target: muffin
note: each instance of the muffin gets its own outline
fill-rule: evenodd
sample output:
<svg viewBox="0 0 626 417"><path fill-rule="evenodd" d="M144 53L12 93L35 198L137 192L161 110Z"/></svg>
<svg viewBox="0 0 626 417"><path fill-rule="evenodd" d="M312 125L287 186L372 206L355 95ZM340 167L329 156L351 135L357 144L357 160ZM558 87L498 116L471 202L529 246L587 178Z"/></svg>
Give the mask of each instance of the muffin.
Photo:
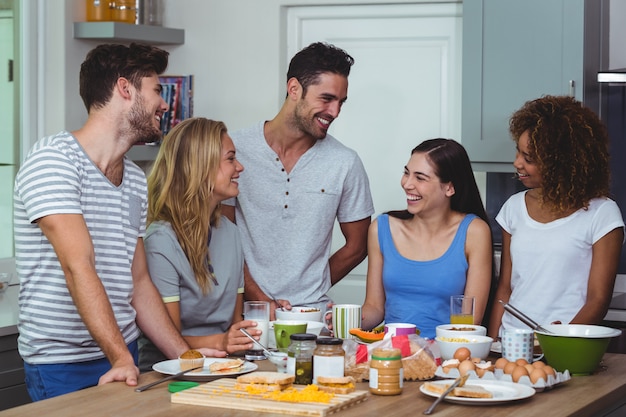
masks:
<svg viewBox="0 0 626 417"><path fill-rule="evenodd" d="M179 363L181 371L191 369L199 366L203 366L205 358L203 354L196 350L191 349L185 352L179 356ZM203 369L197 369L191 372L199 372Z"/></svg>

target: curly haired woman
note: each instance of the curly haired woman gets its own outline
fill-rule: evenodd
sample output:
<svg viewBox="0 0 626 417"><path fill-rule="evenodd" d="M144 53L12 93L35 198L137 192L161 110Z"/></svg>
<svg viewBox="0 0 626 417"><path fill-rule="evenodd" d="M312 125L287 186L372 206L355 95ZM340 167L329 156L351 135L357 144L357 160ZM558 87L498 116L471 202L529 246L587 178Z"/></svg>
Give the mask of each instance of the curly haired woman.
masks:
<svg viewBox="0 0 626 417"><path fill-rule="evenodd" d="M512 196L506 201L496 218L503 231L502 263L496 298L508 302L524 311L528 316L542 323L562 322L567 323L597 324L601 322L609 306L624 237L624 224L618 205L609 198L609 167L608 134L603 124L593 112L571 97L565 96L547 96L527 102L511 116L510 131L518 147L514 164L519 179L528 189ZM495 305L488 333L496 338L502 328L526 327L504 310L501 305Z"/></svg>

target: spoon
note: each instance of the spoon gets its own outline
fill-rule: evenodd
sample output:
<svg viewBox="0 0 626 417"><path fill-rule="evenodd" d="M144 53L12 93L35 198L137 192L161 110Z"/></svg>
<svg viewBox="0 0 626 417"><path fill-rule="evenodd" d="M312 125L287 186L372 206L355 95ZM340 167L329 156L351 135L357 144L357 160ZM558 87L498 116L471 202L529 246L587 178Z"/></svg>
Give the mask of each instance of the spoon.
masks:
<svg viewBox="0 0 626 417"><path fill-rule="evenodd" d="M516 308L510 304L506 303L500 299L499 301L505 310L531 328L536 331L539 331L545 333L552 334L554 333L544 328L536 322Z"/></svg>
<svg viewBox="0 0 626 417"><path fill-rule="evenodd" d="M273 352L269 351L265 346L251 336L244 328L240 328L239 330L263 350L266 356L274 356Z"/></svg>

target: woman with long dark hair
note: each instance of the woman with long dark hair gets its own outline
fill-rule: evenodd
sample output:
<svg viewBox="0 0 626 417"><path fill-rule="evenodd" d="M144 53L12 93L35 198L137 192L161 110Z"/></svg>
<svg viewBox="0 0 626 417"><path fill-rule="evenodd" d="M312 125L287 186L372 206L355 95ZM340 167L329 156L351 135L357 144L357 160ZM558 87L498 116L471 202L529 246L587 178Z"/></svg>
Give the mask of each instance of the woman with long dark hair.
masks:
<svg viewBox="0 0 626 417"><path fill-rule="evenodd" d="M382 214L370 225L368 237L368 267L366 297L363 307L363 328L371 329L383 321L414 323L424 337L435 338L435 326L450 322L450 296L461 294L475 297L474 323L480 324L487 305L491 283L492 263L491 233L486 214L466 151L458 142L450 139L430 139L413 148L400 183L406 193L407 209Z"/></svg>

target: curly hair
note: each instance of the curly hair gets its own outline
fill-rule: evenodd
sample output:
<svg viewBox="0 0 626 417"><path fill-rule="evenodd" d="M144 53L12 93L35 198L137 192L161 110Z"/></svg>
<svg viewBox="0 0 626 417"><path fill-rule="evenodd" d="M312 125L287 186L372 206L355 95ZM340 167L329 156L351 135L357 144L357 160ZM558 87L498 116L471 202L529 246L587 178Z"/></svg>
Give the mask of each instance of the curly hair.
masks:
<svg viewBox="0 0 626 417"><path fill-rule="evenodd" d="M588 207L590 199L601 197L608 197L610 192L609 142L607 130L596 114L580 102L569 96L546 96L527 102L511 116L509 127L514 141L518 144L521 135L527 131L529 136L529 157L533 160L542 176L542 204L555 213L565 213Z"/></svg>

